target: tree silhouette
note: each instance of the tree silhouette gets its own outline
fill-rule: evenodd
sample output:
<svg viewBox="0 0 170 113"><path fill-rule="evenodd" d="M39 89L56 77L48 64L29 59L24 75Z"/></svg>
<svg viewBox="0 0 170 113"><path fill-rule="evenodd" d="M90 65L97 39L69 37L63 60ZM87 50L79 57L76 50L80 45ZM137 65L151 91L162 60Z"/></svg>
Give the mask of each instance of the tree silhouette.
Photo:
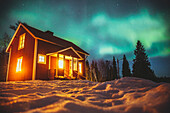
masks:
<svg viewBox="0 0 170 113"><path fill-rule="evenodd" d="M148 79L153 80L157 77L155 75L153 71L152 69L151 71L150 65L151 67L150 61L149 63L148 57L145 52L145 50L141 42L138 40L137 43L135 51L134 49L135 59L133 59L133 69L132 73L133 71L133 76L136 77Z"/></svg>
<svg viewBox="0 0 170 113"><path fill-rule="evenodd" d="M15 31L16 31L16 30L20 23L27 24L25 22L21 22L19 19L14 25L10 25L9 28Z"/></svg>
<svg viewBox="0 0 170 113"><path fill-rule="evenodd" d="M95 60L94 66L96 77L96 81L99 81L100 77L100 71L99 73L97 62Z"/></svg>
<svg viewBox="0 0 170 113"><path fill-rule="evenodd" d="M90 61L86 60L86 68L85 66L86 70L86 79L89 80L90 80L90 69L89 62Z"/></svg>
<svg viewBox="0 0 170 113"><path fill-rule="evenodd" d="M3 38L0 39L0 50L1 54L3 51L4 53L10 41L10 36L6 33L5 32Z"/></svg>
<svg viewBox="0 0 170 113"><path fill-rule="evenodd" d="M128 61L127 60L125 54L123 57L122 72L123 77L130 77L131 75L131 74Z"/></svg>
<svg viewBox="0 0 170 113"><path fill-rule="evenodd" d="M117 74L117 68L115 58L113 55L113 73L114 79L118 79Z"/></svg>
<svg viewBox="0 0 170 113"><path fill-rule="evenodd" d="M8 57L8 53L5 52L8 45L10 41L10 36L6 33L5 32L3 38L0 38L0 81L5 81L7 72Z"/></svg>
<svg viewBox="0 0 170 113"><path fill-rule="evenodd" d="M94 61L93 59L90 67L90 75L91 81L95 81L95 79L94 74L95 74L93 70L94 70Z"/></svg>

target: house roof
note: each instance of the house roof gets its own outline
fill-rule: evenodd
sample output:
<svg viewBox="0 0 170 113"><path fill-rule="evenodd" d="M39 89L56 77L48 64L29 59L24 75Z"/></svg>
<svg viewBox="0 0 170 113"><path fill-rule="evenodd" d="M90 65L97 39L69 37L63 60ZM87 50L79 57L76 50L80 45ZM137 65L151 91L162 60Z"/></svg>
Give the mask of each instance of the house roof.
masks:
<svg viewBox="0 0 170 113"><path fill-rule="evenodd" d="M29 31L37 37L44 39L57 44L60 46L65 47L63 48L73 47L75 50L86 54L89 55L88 53L73 43L69 41L63 39L55 36L53 36L53 32L49 31L45 31L45 32L42 31L32 27L26 24L23 24Z"/></svg>
<svg viewBox="0 0 170 113"><path fill-rule="evenodd" d="M55 36L53 36L53 32L49 31L45 31L45 32L42 31L32 27L26 24L22 23L21 22L17 29L14 35L15 35L21 25L24 29L25 28L29 30L29 31L35 38L42 39L47 42L54 44L55 44L62 47L62 48L66 48L71 47L75 49L76 51L86 55L90 55L88 53L73 43L69 41L63 39ZM13 40L13 37L12 39L8 46L6 51L8 51L9 48Z"/></svg>

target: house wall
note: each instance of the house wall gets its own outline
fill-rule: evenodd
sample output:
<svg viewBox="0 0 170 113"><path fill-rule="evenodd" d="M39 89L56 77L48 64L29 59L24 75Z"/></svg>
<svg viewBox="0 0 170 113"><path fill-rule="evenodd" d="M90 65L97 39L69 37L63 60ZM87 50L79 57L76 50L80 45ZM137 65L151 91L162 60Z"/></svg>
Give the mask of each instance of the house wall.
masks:
<svg viewBox="0 0 170 113"><path fill-rule="evenodd" d="M64 49L60 46L59 46L52 44L49 43L44 41L38 40L38 47L37 54L41 54L46 55L48 53L50 53L58 51L62 49ZM42 64L38 63L38 57L37 57L36 72L36 79L39 79L46 80L50 78L52 78L48 76L49 70L48 72L49 66L49 56L46 56L46 64ZM85 60L82 60L78 62L82 62L82 73L83 71L82 75L85 76ZM59 76L60 75L63 75L63 72L62 71L58 71ZM83 54L78 53L82 56L82 58L86 59L85 58L85 55ZM52 57L51 57L52 59L54 58Z"/></svg>
<svg viewBox="0 0 170 113"><path fill-rule="evenodd" d="M50 43L39 40L38 41L38 47L37 54L40 54L47 55L45 54L55 52L61 49L61 47L53 44L50 44ZM36 66L37 64L36 71L36 79L40 79L45 80L49 79L48 73L49 63L49 56L47 56L46 59L46 64L41 64L37 62ZM37 56L37 60L38 62L38 58Z"/></svg>
<svg viewBox="0 0 170 113"><path fill-rule="evenodd" d="M33 37L27 32L26 31L22 26L21 26L17 33L16 34L16 35L12 43L11 47L11 51L10 62L8 72L8 81L25 80L31 80L32 78L33 61L34 54L33 56L34 50L34 42L35 42ZM26 33L24 47L23 49L18 50L19 40L19 36L24 33ZM21 72L16 72L17 60L17 58L21 57L22 55L23 57L22 65L21 70Z"/></svg>

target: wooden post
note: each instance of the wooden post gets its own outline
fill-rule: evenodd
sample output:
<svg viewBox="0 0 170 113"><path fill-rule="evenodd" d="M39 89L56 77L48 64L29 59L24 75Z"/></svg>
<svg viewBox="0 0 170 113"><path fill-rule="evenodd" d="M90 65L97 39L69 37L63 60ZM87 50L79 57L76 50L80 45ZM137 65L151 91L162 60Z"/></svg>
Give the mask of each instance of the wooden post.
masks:
<svg viewBox="0 0 170 113"><path fill-rule="evenodd" d="M11 47L10 49L8 62L7 72L6 81L8 81L9 71L10 62L11 58Z"/></svg>
<svg viewBox="0 0 170 113"><path fill-rule="evenodd" d="M49 71L51 68L51 56L49 54Z"/></svg>
<svg viewBox="0 0 170 113"><path fill-rule="evenodd" d="M65 55L63 55L63 64L64 76L65 76L66 63L65 62Z"/></svg>
<svg viewBox="0 0 170 113"><path fill-rule="evenodd" d="M77 70L78 74L77 77L79 80L79 62L77 58Z"/></svg>
<svg viewBox="0 0 170 113"><path fill-rule="evenodd" d="M37 53L38 41L39 40L35 39L34 49L34 53L33 66L32 79L33 80L37 79L36 78L36 71L37 57Z"/></svg>
<svg viewBox="0 0 170 113"><path fill-rule="evenodd" d="M58 77L58 71L59 59L59 54L57 54L56 63L56 73L55 77Z"/></svg>
<svg viewBox="0 0 170 113"><path fill-rule="evenodd" d="M72 56L71 63L72 63L71 70L71 79L73 76L73 71L74 67L73 69L74 65L74 61L73 63L74 59Z"/></svg>

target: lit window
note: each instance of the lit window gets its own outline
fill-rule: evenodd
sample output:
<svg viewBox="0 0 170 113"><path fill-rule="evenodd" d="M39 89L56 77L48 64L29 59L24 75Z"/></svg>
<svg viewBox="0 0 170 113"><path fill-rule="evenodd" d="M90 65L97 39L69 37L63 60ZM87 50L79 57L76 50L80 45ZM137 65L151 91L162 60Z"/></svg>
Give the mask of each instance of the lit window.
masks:
<svg viewBox="0 0 170 113"><path fill-rule="evenodd" d="M77 71L77 60L78 59L74 58L74 70Z"/></svg>
<svg viewBox="0 0 170 113"><path fill-rule="evenodd" d="M25 33L21 35L20 36L19 41L19 45L18 49L20 49L24 48L25 36L26 33Z"/></svg>
<svg viewBox="0 0 170 113"><path fill-rule="evenodd" d="M38 54L38 63L45 64L46 64L46 55Z"/></svg>
<svg viewBox="0 0 170 113"><path fill-rule="evenodd" d="M82 63L79 63L79 73L82 73Z"/></svg>
<svg viewBox="0 0 170 113"><path fill-rule="evenodd" d="M63 55L60 54L59 57L59 68L62 69L63 69Z"/></svg>
<svg viewBox="0 0 170 113"><path fill-rule="evenodd" d="M23 57L19 57L17 60L17 63L16 72L20 72L21 71L22 61Z"/></svg>

